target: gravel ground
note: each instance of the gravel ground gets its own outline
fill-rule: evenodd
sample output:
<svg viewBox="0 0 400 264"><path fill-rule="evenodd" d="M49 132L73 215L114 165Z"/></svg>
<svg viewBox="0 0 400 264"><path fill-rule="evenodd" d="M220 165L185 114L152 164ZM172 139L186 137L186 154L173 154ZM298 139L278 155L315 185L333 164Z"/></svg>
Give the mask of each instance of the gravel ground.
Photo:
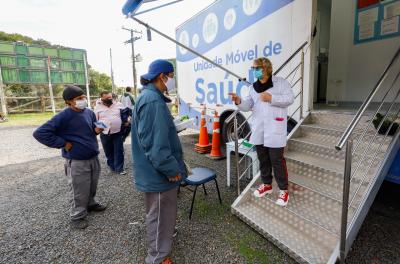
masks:
<svg viewBox="0 0 400 264"><path fill-rule="evenodd" d="M69 212L67 179L63 174L63 160L59 155L59 151L46 148L35 142L31 136L33 128L0 128L0 263L142 263L145 255L144 236L144 209L143 196L133 187L131 179L131 154L129 142L126 146L126 161L129 174L124 176L109 174L105 169L101 174L98 191L98 199L110 206L105 212L89 215L90 226L84 231L70 230L68 219ZM175 263L293 263L293 260L230 213L229 207L235 197L235 187L229 188L225 186L226 178L225 161L212 161L192 151L196 136L186 132L181 137L187 161L193 166L205 166L217 170L223 202L222 206L218 204L214 185L208 186L209 196L204 196L202 192L198 192L192 220L188 221L188 210L190 205L191 193L187 190L182 191L179 199L178 222L179 233L174 243L172 259ZM400 263L400 205L395 195L400 189L391 185L384 186L366 219L347 259L347 263ZM103 168L104 156L100 155ZM389 199L385 192L393 195Z"/></svg>

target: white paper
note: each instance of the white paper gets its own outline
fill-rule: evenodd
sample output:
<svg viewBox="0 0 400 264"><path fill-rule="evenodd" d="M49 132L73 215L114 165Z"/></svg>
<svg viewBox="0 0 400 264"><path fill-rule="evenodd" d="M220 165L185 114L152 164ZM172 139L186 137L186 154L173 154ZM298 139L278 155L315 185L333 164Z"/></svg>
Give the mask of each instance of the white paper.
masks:
<svg viewBox="0 0 400 264"><path fill-rule="evenodd" d="M368 25L373 23L377 21L378 19L378 14L379 8L377 7L375 8L369 9L365 11L359 12L358 17L358 24L359 26L364 25Z"/></svg>
<svg viewBox="0 0 400 264"><path fill-rule="evenodd" d="M386 35L396 33L399 31L398 24L399 26L399 16L397 16L389 19L383 20L382 19L381 28L381 35Z"/></svg>
<svg viewBox="0 0 400 264"><path fill-rule="evenodd" d="M363 40L373 38L375 34L375 29L374 25L376 24L369 24L365 25L359 26L359 40Z"/></svg>
<svg viewBox="0 0 400 264"><path fill-rule="evenodd" d="M400 16L400 2L395 2L395 3L387 5L384 8L384 19L386 19L397 16Z"/></svg>

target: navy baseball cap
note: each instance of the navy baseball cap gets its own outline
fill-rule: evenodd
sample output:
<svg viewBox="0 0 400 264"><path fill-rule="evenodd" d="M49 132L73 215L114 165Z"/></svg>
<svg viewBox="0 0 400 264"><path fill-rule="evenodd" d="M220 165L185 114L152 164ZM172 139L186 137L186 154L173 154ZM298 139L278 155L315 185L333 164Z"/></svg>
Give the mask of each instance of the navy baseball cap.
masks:
<svg viewBox="0 0 400 264"><path fill-rule="evenodd" d="M152 80L160 74L163 73L167 73L174 72L174 69L173 64L166 60L160 59L154 61L149 65L148 72L140 77L142 78L149 81Z"/></svg>

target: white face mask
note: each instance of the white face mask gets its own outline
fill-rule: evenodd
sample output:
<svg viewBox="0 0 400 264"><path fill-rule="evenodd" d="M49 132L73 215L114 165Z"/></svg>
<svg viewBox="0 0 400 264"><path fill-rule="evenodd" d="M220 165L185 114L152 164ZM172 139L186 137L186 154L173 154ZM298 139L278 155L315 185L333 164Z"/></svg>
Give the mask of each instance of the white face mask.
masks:
<svg viewBox="0 0 400 264"><path fill-rule="evenodd" d="M167 89L168 92L172 91L175 87L175 79L173 78L171 78L167 76L168 79L167 82L163 83L166 85Z"/></svg>
<svg viewBox="0 0 400 264"><path fill-rule="evenodd" d="M75 103L75 107L82 110L86 108L88 104L87 105L87 101L86 99L82 99L80 100L76 100Z"/></svg>

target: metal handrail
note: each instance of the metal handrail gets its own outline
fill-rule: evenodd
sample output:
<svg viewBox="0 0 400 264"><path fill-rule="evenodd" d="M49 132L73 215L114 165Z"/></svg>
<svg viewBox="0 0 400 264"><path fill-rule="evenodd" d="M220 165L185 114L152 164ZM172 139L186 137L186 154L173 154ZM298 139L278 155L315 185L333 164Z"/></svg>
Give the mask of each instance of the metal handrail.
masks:
<svg viewBox="0 0 400 264"><path fill-rule="evenodd" d="M276 75L291 61L299 52L303 50L303 49L308 43L308 41L306 41L289 57L274 73L274 75Z"/></svg>
<svg viewBox="0 0 400 264"><path fill-rule="evenodd" d="M390 87L385 94L382 99L382 102L372 116L373 117L377 115L383 106L385 100L388 95L392 90L400 76L400 70L399 72L394 79ZM356 146L353 149L352 155L353 153L353 156L358 149L358 148L361 144L369 128L368 124L364 129L364 130L358 141ZM369 122L369 126L371 123L373 122ZM384 117L383 121L385 119ZM386 115L385 116L386 118Z"/></svg>
<svg viewBox="0 0 400 264"><path fill-rule="evenodd" d="M361 178L361 179L350 200L350 186L358 171L361 167L363 161L368 157L367 155L379 132L383 124L390 114L391 110L400 94L400 88L397 92L383 118L380 122L372 138L365 148L357 163L356 169L352 172L352 162L353 156L358 148L361 144L374 118L379 112L384 104L387 96L392 90L400 76L400 71L399 71L388 89L382 98L380 104L368 124L365 126L361 136L358 141L356 146L353 150L353 143L352 134L369 106L376 95L380 90L390 71L400 55L400 46L385 69L374 88L363 103L352 120L349 126L348 126L335 147L338 151L342 149L345 144L346 146L343 185L342 213L341 222L340 245L340 259L341 263L345 263L348 228L348 210L349 206L352 206L356 196L365 181L369 171L373 164L389 132L393 125L395 120L399 116L400 108L391 122L389 129L386 132L383 141L379 146ZM354 223L356 214L354 214L350 221L350 227ZM357 211L361 209L361 204L357 207Z"/></svg>
<svg viewBox="0 0 400 264"><path fill-rule="evenodd" d="M341 150L346 143L350 136L353 132L356 127L367 109L375 96L377 93L381 88L381 87L388 75L389 70L391 69L397 59L400 55L400 45L399 47L388 65L383 72L374 88L370 93L357 112L355 116L345 131L335 147L337 150Z"/></svg>

